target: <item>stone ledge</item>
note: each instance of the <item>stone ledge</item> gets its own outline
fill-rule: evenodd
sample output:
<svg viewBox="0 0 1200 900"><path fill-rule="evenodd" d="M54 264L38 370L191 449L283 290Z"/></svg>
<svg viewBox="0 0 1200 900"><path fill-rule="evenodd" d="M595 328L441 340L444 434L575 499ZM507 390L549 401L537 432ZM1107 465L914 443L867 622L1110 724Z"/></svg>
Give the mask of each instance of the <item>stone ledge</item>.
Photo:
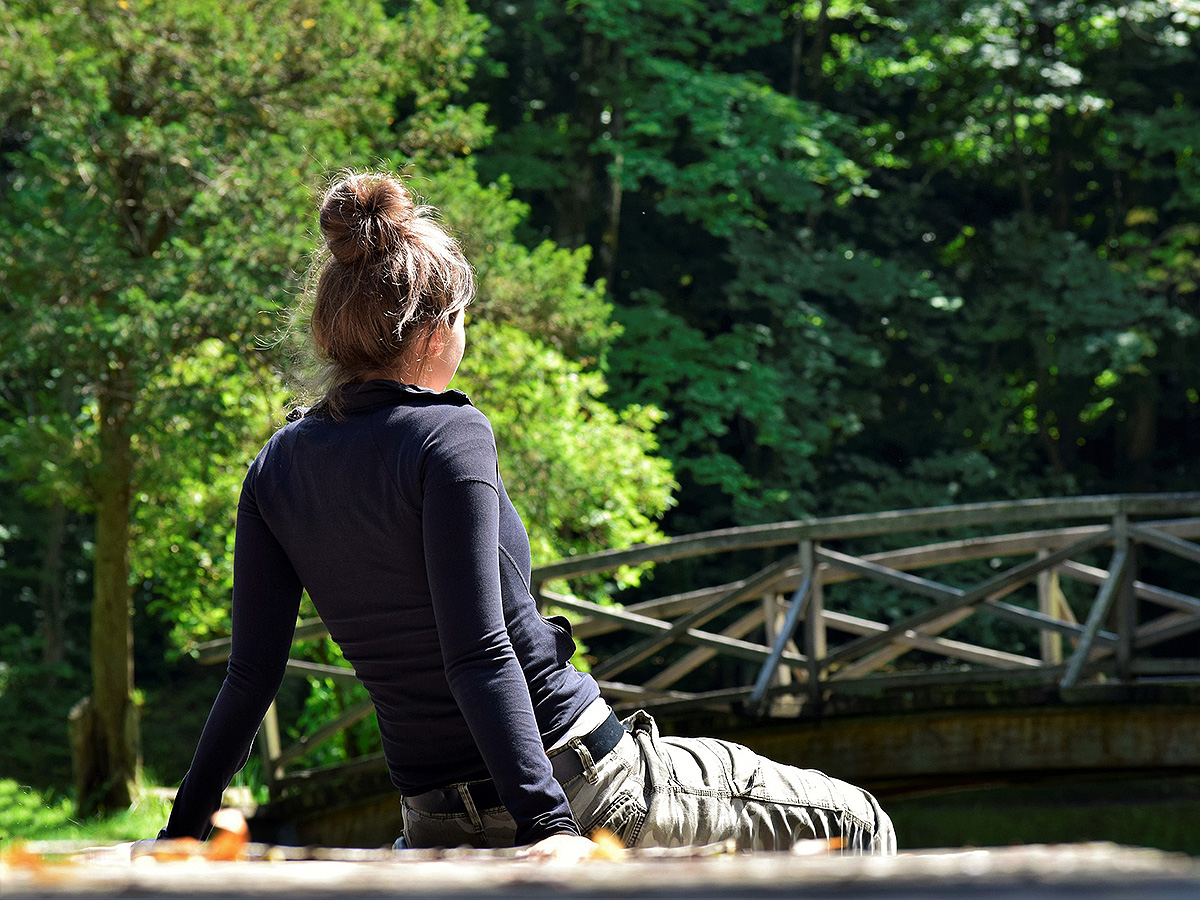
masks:
<svg viewBox="0 0 1200 900"><path fill-rule="evenodd" d="M690 858L644 850L617 861L596 861L568 867L513 859L510 851L451 851L440 854L381 851L325 851L327 859L233 862L128 860L128 845L78 852L61 864L0 864L0 880L6 900L26 898L114 898L316 897L551 898L677 898L792 897L909 900L958 897L1003 900L1079 897L1178 900L1200 896L1200 861L1184 855L1101 843L906 852L894 858L807 856L786 853L734 854Z"/></svg>

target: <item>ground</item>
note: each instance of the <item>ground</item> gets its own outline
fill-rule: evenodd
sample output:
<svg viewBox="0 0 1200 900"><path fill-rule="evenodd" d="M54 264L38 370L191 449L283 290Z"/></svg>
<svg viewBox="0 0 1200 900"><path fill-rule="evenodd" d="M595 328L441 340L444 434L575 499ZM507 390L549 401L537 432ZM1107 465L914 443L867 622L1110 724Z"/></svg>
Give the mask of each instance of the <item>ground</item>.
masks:
<svg viewBox="0 0 1200 900"><path fill-rule="evenodd" d="M4 899L90 897L189 898L345 898L354 897L505 898L706 898L781 897L910 900L985 898L992 900L1035 900L1085 897L1089 900L1191 900L1200 895L1200 862L1184 855L1099 843L1091 844L927 851L885 857L858 858L780 853L747 855L709 850L692 854L643 852L569 867L512 859L511 853L479 851L422 852L297 850L250 845L251 854L265 858L254 861L215 862L196 858L182 861L128 860L128 845L82 853L77 848L29 845L23 853L8 852L0 871Z"/></svg>

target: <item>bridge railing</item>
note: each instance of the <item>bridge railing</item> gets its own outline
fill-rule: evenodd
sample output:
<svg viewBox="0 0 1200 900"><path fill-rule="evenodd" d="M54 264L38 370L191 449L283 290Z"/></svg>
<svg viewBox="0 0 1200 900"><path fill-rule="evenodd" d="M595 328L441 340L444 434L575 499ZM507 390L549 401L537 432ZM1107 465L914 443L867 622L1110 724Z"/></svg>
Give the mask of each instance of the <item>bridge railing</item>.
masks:
<svg viewBox="0 0 1200 900"><path fill-rule="evenodd" d="M767 712L769 694L785 694L815 715L836 695L901 686L950 684L997 677L1001 669L1014 678L1055 683L1064 695L1096 677L1124 683L1151 678L1200 679L1199 658L1163 659L1143 652L1168 640L1200 630L1200 599L1138 580L1139 548L1151 547L1193 563L1200 562L1200 546L1188 540L1200 536L1200 494L1159 494L1028 500L859 515L733 529L679 538L662 544L578 557L538 569L535 576L539 600L587 616L574 630L582 639L624 628L644 636L597 664L591 670L609 697L620 705L678 709L736 703L744 710ZM620 567L727 551L786 547L784 555L749 577L733 583L612 609L549 590L547 582L612 571ZM872 581L928 601L919 611L887 622L826 607L826 588L852 580ZM1034 629L1040 635L1038 657L943 637L942 633L976 613L993 616ZM936 531L1048 522L1056 528L964 538L859 555L830 547L866 537L913 535ZM718 654L760 662L754 682L739 687L690 693L676 689L679 681ZM913 573L968 560L1014 558L1019 561L972 584L950 584ZM617 678L674 642L695 645L691 651L633 685ZM964 666L896 672L893 662L914 649ZM1059 586L1064 578L1097 587L1080 622ZM1037 604L1019 605L1004 598L1030 585L1036 586ZM1107 568L1088 562L1097 551L1110 553ZM715 618L727 623L719 632L704 630ZM764 633L762 643L744 640L750 633ZM744 614L728 623L730 611L739 606ZM1099 524L1064 525L1089 519Z"/></svg>
<svg viewBox="0 0 1200 900"><path fill-rule="evenodd" d="M1150 679L1200 680L1200 652L1167 659L1148 650L1200 630L1200 598L1138 579L1140 559L1148 547L1197 565L1200 555L1200 493L1127 495L1011 501L814 519L714 531L631 548L578 556L535 569L532 588L538 604L575 613L575 635L582 640L622 632L630 641L592 665L592 674L613 706L675 711L714 709L752 714L819 715L839 698L870 692L1004 680L1051 685L1065 698L1096 680L1125 685ZM744 550L777 551L779 556L746 578L618 607L597 604L569 593L571 580L616 572L624 567ZM366 701L284 748L274 705L268 713L260 737L268 780L276 790L314 775L286 770L309 751L371 713ZM1038 636L1038 656L944 636L952 627L975 615L992 616L1033 630ZM877 582L913 599L910 613L881 619L854 614L833 595L854 581ZM719 655L749 664L754 676L743 684L712 690L680 689L689 675ZM974 560L1006 561L1012 563L979 579L916 574ZM292 659L288 673L353 682L352 670ZM1015 527L1023 530L922 543L922 534ZM858 554L850 551L855 540L884 537L905 547ZM1073 608L1061 588L1064 578L1096 590ZM201 646L200 660L215 662L228 655L228 640ZM296 640L322 637L324 626L316 619L299 622ZM897 660L916 649L930 662L917 668L897 666ZM646 665L665 651L672 661ZM1013 596L1032 587L1036 598ZM382 766L375 758L357 765Z"/></svg>

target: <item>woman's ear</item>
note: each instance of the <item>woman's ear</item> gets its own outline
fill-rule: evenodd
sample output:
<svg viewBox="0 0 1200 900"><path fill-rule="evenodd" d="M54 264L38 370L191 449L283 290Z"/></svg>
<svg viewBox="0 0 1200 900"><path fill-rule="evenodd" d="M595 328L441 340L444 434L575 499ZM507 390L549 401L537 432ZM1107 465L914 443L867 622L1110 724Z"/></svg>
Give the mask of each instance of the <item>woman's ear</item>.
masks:
<svg viewBox="0 0 1200 900"><path fill-rule="evenodd" d="M450 328L443 323L438 323L432 327L429 333L427 346L430 354L434 356L440 355L448 341L450 333Z"/></svg>

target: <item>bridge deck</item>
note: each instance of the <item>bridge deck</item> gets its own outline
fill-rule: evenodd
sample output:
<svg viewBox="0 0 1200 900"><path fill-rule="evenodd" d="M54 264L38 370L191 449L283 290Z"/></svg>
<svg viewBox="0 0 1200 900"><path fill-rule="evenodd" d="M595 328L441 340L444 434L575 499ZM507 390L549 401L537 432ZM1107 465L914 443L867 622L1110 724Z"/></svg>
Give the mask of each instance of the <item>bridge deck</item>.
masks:
<svg viewBox="0 0 1200 900"><path fill-rule="evenodd" d="M903 854L893 858L845 858L786 854L722 855L683 857L642 853L624 859L565 866L527 862L484 851L453 851L431 858L377 851L328 851L330 858L273 862L130 861L117 849L48 865L32 854L0 864L4 898L129 897L159 898L278 897L586 898L801 897L812 898L989 898L993 900L1059 898L1178 900L1200 896L1200 859L1106 843L933 851Z"/></svg>

